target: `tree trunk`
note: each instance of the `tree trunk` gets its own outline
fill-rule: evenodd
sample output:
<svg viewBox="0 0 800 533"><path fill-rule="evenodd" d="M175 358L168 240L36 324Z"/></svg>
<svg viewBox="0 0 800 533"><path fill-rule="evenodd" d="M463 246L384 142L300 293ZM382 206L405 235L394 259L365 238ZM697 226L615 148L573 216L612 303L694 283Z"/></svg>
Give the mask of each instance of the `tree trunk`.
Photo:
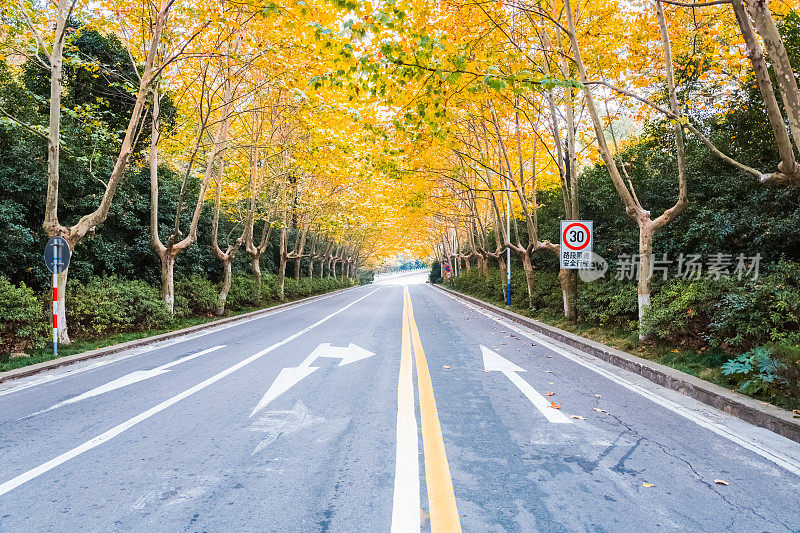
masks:
<svg viewBox="0 0 800 533"><path fill-rule="evenodd" d="M294 272L294 279L299 282L300 277L301 261L301 257L299 257L295 259Z"/></svg>
<svg viewBox="0 0 800 533"><path fill-rule="evenodd" d="M260 254L251 256L254 281L256 291L260 298L261 297L262 281L262 273L260 267Z"/></svg>
<svg viewBox="0 0 800 533"><path fill-rule="evenodd" d="M654 230L651 224L644 224L640 226L639 252L638 293L639 339L644 341L649 339L644 335L642 329L643 319L651 303L652 265L653 241Z"/></svg>
<svg viewBox="0 0 800 533"><path fill-rule="evenodd" d="M800 95L792 66L776 24L770 11L768 3L764 0L746 0L757 31L763 39L784 105L790 130L796 146L800 149ZM795 169L784 169L783 171L789 173Z"/></svg>
<svg viewBox="0 0 800 533"><path fill-rule="evenodd" d="M521 254L525 274L528 293L529 304L529 308L532 309L533 307L532 294L535 282L534 271L533 266L531 260L530 254L527 250Z"/></svg>
<svg viewBox="0 0 800 533"><path fill-rule="evenodd" d="M558 275L561 287L563 299L564 313L565 318L573 322L577 322L577 309L575 301L577 294L577 286L576 271L567 269L561 269Z"/></svg>
<svg viewBox="0 0 800 533"><path fill-rule="evenodd" d="M309 279L313 278L314 266L314 260L311 256L310 261L308 267L308 275Z"/></svg>
<svg viewBox="0 0 800 533"><path fill-rule="evenodd" d="M161 259L162 283L161 295L166 304L170 314L174 314L174 300L175 296L174 287L174 271L175 255L166 250L163 254L159 254Z"/></svg>
<svg viewBox="0 0 800 533"><path fill-rule="evenodd" d="M223 271L224 275L218 298L218 303L216 313L218 315L224 314L226 302L231 285L232 269L232 258L223 259Z"/></svg>
<svg viewBox="0 0 800 533"><path fill-rule="evenodd" d="M286 257L282 255L280 259L278 275L278 296L280 300L285 300L285 294L284 287L285 283L286 261L287 263Z"/></svg>
<svg viewBox="0 0 800 533"><path fill-rule="evenodd" d="M57 336L59 344L70 344L71 341L68 335L67 327L65 299L68 273L68 269L65 269L62 273L57 276L58 291L57 292Z"/></svg>

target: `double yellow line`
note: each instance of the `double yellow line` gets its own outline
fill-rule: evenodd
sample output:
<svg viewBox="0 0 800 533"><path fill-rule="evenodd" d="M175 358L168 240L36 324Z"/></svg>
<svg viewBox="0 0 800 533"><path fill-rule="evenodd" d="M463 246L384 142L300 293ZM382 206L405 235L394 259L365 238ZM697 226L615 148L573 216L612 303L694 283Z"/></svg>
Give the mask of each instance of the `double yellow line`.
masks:
<svg viewBox="0 0 800 533"><path fill-rule="evenodd" d="M413 308L408 288L404 287L403 325L403 337L401 360L410 361L409 332L413 348L417 373L417 380L424 454L425 473L432 533L448 532L461 532L460 520L458 512L437 409L428 366L414 317Z"/></svg>

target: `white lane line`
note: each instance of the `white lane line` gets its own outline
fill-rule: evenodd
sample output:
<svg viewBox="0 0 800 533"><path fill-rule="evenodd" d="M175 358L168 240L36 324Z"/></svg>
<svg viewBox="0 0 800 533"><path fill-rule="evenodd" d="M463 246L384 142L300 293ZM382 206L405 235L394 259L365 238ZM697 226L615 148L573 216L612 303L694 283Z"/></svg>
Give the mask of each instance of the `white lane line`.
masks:
<svg viewBox="0 0 800 533"><path fill-rule="evenodd" d="M227 345L219 345L214 347L192 354L155 368L147 370L135 371L69 399L55 404L48 408L34 413L23 418L28 418L68 405L119 389L163 374L169 372L169 369L177 365L220 349Z"/></svg>
<svg viewBox="0 0 800 533"><path fill-rule="evenodd" d="M551 407L551 403L518 374L518 372L525 372L526 370L499 355L498 353L480 344L480 346L483 356L485 372L498 371L505 375L523 394L551 423L571 423L572 421L563 413L555 408Z"/></svg>
<svg viewBox="0 0 800 533"><path fill-rule="evenodd" d="M272 345L256 353L223 371L172 397L84 443L44 463L5 482L0 485L0 497L21 485L86 452L115 437L139 423L204 389L236 371L246 366L278 348L294 340L346 310L379 290L374 290L307 327Z"/></svg>
<svg viewBox="0 0 800 533"><path fill-rule="evenodd" d="M415 411L412 368L410 329L404 300L402 323L402 340L398 388L398 401L396 443L396 458L391 533L416 533L420 531L420 491L419 436Z"/></svg>
<svg viewBox="0 0 800 533"><path fill-rule="evenodd" d="M113 359L103 360L87 366L78 366L82 363L76 363L66 366L67 370L57 374L36 378L35 380L0 390L0 397L40 385L95 369L102 366L123 361L128 359L198 338L251 322L269 317L327 299L342 294L338 293L326 295L308 302L270 311L262 315L248 319L244 319L227 324L216 326L202 332L189 334L163 341L139 351L140 348L132 348L130 353L124 355L112 354L105 356ZM18 378L10 381L22 380L27 378ZM58 371L64 369L52 369ZM1 387L6 383L0 383Z"/></svg>
<svg viewBox="0 0 800 533"><path fill-rule="evenodd" d="M678 403L663 397L633 382L603 368L579 356L552 344L539 335L531 334L507 320L501 320L480 308L444 292L447 296L494 321L526 337L582 366L602 376L699 425L753 452L784 469L800 477L800 462L789 456L766 447L755 440L740 436L727 427ZM594 357L587 354L586 357Z"/></svg>
<svg viewBox="0 0 800 533"><path fill-rule="evenodd" d="M66 373L61 373L53 375L43 376L26 383L20 384L4 390L0 390L0 396L8 395L9 394L20 391L53 381L67 377L70 375L80 373L98 368L109 364L116 361L104 360L92 364L78 369L73 369Z"/></svg>

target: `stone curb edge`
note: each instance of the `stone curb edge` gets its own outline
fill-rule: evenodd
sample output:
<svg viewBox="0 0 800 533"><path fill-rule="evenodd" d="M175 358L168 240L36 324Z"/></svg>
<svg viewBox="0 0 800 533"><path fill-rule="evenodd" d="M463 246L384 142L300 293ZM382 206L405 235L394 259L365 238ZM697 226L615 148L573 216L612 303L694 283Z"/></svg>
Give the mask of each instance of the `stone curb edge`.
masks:
<svg viewBox="0 0 800 533"><path fill-rule="evenodd" d="M277 310L316 300L337 293L350 290L355 287L349 287L321 294L246 313L209 322L149 337L138 339L93 350L38 363L0 373L0 383L34 375L44 371L120 352L125 350L191 334L199 331L242 320L269 314Z"/></svg>
<svg viewBox="0 0 800 533"><path fill-rule="evenodd" d="M724 388L691 375L655 362L647 360L607 346L597 342L498 307L473 297L436 285L431 285L436 288L543 334L562 343L590 354L616 366L635 373L657 384L676 391L752 424L769 430L796 442L800 442L800 418L794 419L791 412Z"/></svg>

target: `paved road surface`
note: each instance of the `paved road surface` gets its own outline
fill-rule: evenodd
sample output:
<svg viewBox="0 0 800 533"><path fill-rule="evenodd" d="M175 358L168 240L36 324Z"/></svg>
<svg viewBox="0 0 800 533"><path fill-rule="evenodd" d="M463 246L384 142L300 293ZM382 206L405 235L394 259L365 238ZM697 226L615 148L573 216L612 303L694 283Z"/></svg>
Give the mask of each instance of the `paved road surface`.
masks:
<svg viewBox="0 0 800 533"><path fill-rule="evenodd" d="M324 531L359 532L470 531L800 531L800 446L499 319L462 304L411 275L352 289L255 319L0 385L0 531Z"/></svg>

